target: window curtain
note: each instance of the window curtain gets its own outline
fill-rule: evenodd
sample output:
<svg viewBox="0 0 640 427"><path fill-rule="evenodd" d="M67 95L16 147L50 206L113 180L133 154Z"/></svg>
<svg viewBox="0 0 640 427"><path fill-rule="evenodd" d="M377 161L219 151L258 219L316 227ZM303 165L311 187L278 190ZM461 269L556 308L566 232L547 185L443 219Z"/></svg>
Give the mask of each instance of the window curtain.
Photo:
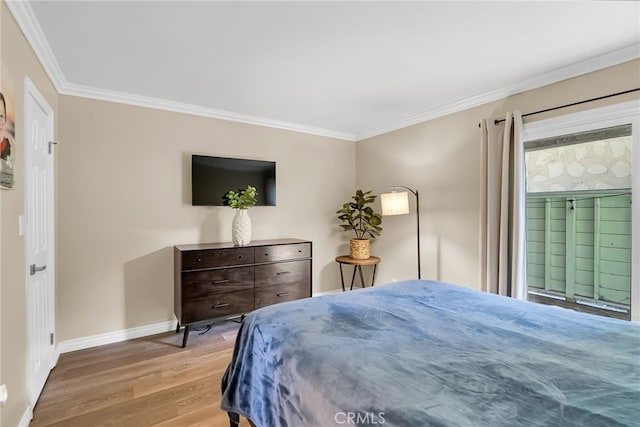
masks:
<svg viewBox="0 0 640 427"><path fill-rule="evenodd" d="M484 119L481 123L481 225L480 251L481 257L481 287L484 291L526 300L526 196L524 150L522 138L522 116L520 112L507 113L505 120L496 124L494 119Z"/></svg>

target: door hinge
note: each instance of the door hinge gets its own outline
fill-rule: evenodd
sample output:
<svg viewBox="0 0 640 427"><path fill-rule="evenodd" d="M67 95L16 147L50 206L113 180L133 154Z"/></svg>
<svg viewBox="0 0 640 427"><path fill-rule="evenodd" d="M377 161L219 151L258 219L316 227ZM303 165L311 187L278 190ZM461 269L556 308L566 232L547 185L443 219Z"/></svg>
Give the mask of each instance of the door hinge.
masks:
<svg viewBox="0 0 640 427"><path fill-rule="evenodd" d="M50 345L54 345L54 333L50 333Z"/></svg>

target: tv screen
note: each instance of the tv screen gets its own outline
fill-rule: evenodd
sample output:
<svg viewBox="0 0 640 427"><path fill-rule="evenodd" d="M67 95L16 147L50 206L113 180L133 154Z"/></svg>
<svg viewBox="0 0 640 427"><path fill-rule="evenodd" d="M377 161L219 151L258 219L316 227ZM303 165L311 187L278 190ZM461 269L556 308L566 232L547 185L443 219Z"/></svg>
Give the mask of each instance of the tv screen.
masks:
<svg viewBox="0 0 640 427"><path fill-rule="evenodd" d="M230 190L236 191L245 189L249 184L257 189L257 206L276 206L276 164L272 161L265 161L197 155L193 154L192 159L192 206L223 206L227 204L224 196Z"/></svg>

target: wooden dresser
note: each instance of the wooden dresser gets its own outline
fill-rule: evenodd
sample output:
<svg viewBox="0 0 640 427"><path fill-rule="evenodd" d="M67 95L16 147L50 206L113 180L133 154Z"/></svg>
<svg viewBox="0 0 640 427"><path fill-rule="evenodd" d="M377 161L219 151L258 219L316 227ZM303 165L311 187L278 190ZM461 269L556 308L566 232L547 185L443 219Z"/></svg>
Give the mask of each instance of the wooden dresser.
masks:
<svg viewBox="0 0 640 427"><path fill-rule="evenodd" d="M177 333L181 326L185 327L182 346L185 348L191 326L234 318L261 307L311 296L311 278L312 242L298 239L280 239L274 240L255 241L245 246L235 246L231 243L222 243L179 245L174 247L175 278L174 283L174 309L178 322Z"/></svg>

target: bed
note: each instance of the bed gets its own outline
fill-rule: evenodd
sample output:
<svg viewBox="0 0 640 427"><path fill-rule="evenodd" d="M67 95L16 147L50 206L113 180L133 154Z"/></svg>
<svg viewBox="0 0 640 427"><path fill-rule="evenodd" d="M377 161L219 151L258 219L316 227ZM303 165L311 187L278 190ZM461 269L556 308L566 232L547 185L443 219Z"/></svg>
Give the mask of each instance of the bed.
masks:
<svg viewBox="0 0 640 427"><path fill-rule="evenodd" d="M255 426L322 427L346 425L423 426L640 426L640 324L601 317L480 292L440 282L423 280L402 282L346 293L334 294L266 307L248 314L241 326L236 341L232 360L223 377L221 408L228 412L233 427L239 415L248 418Z"/></svg>

